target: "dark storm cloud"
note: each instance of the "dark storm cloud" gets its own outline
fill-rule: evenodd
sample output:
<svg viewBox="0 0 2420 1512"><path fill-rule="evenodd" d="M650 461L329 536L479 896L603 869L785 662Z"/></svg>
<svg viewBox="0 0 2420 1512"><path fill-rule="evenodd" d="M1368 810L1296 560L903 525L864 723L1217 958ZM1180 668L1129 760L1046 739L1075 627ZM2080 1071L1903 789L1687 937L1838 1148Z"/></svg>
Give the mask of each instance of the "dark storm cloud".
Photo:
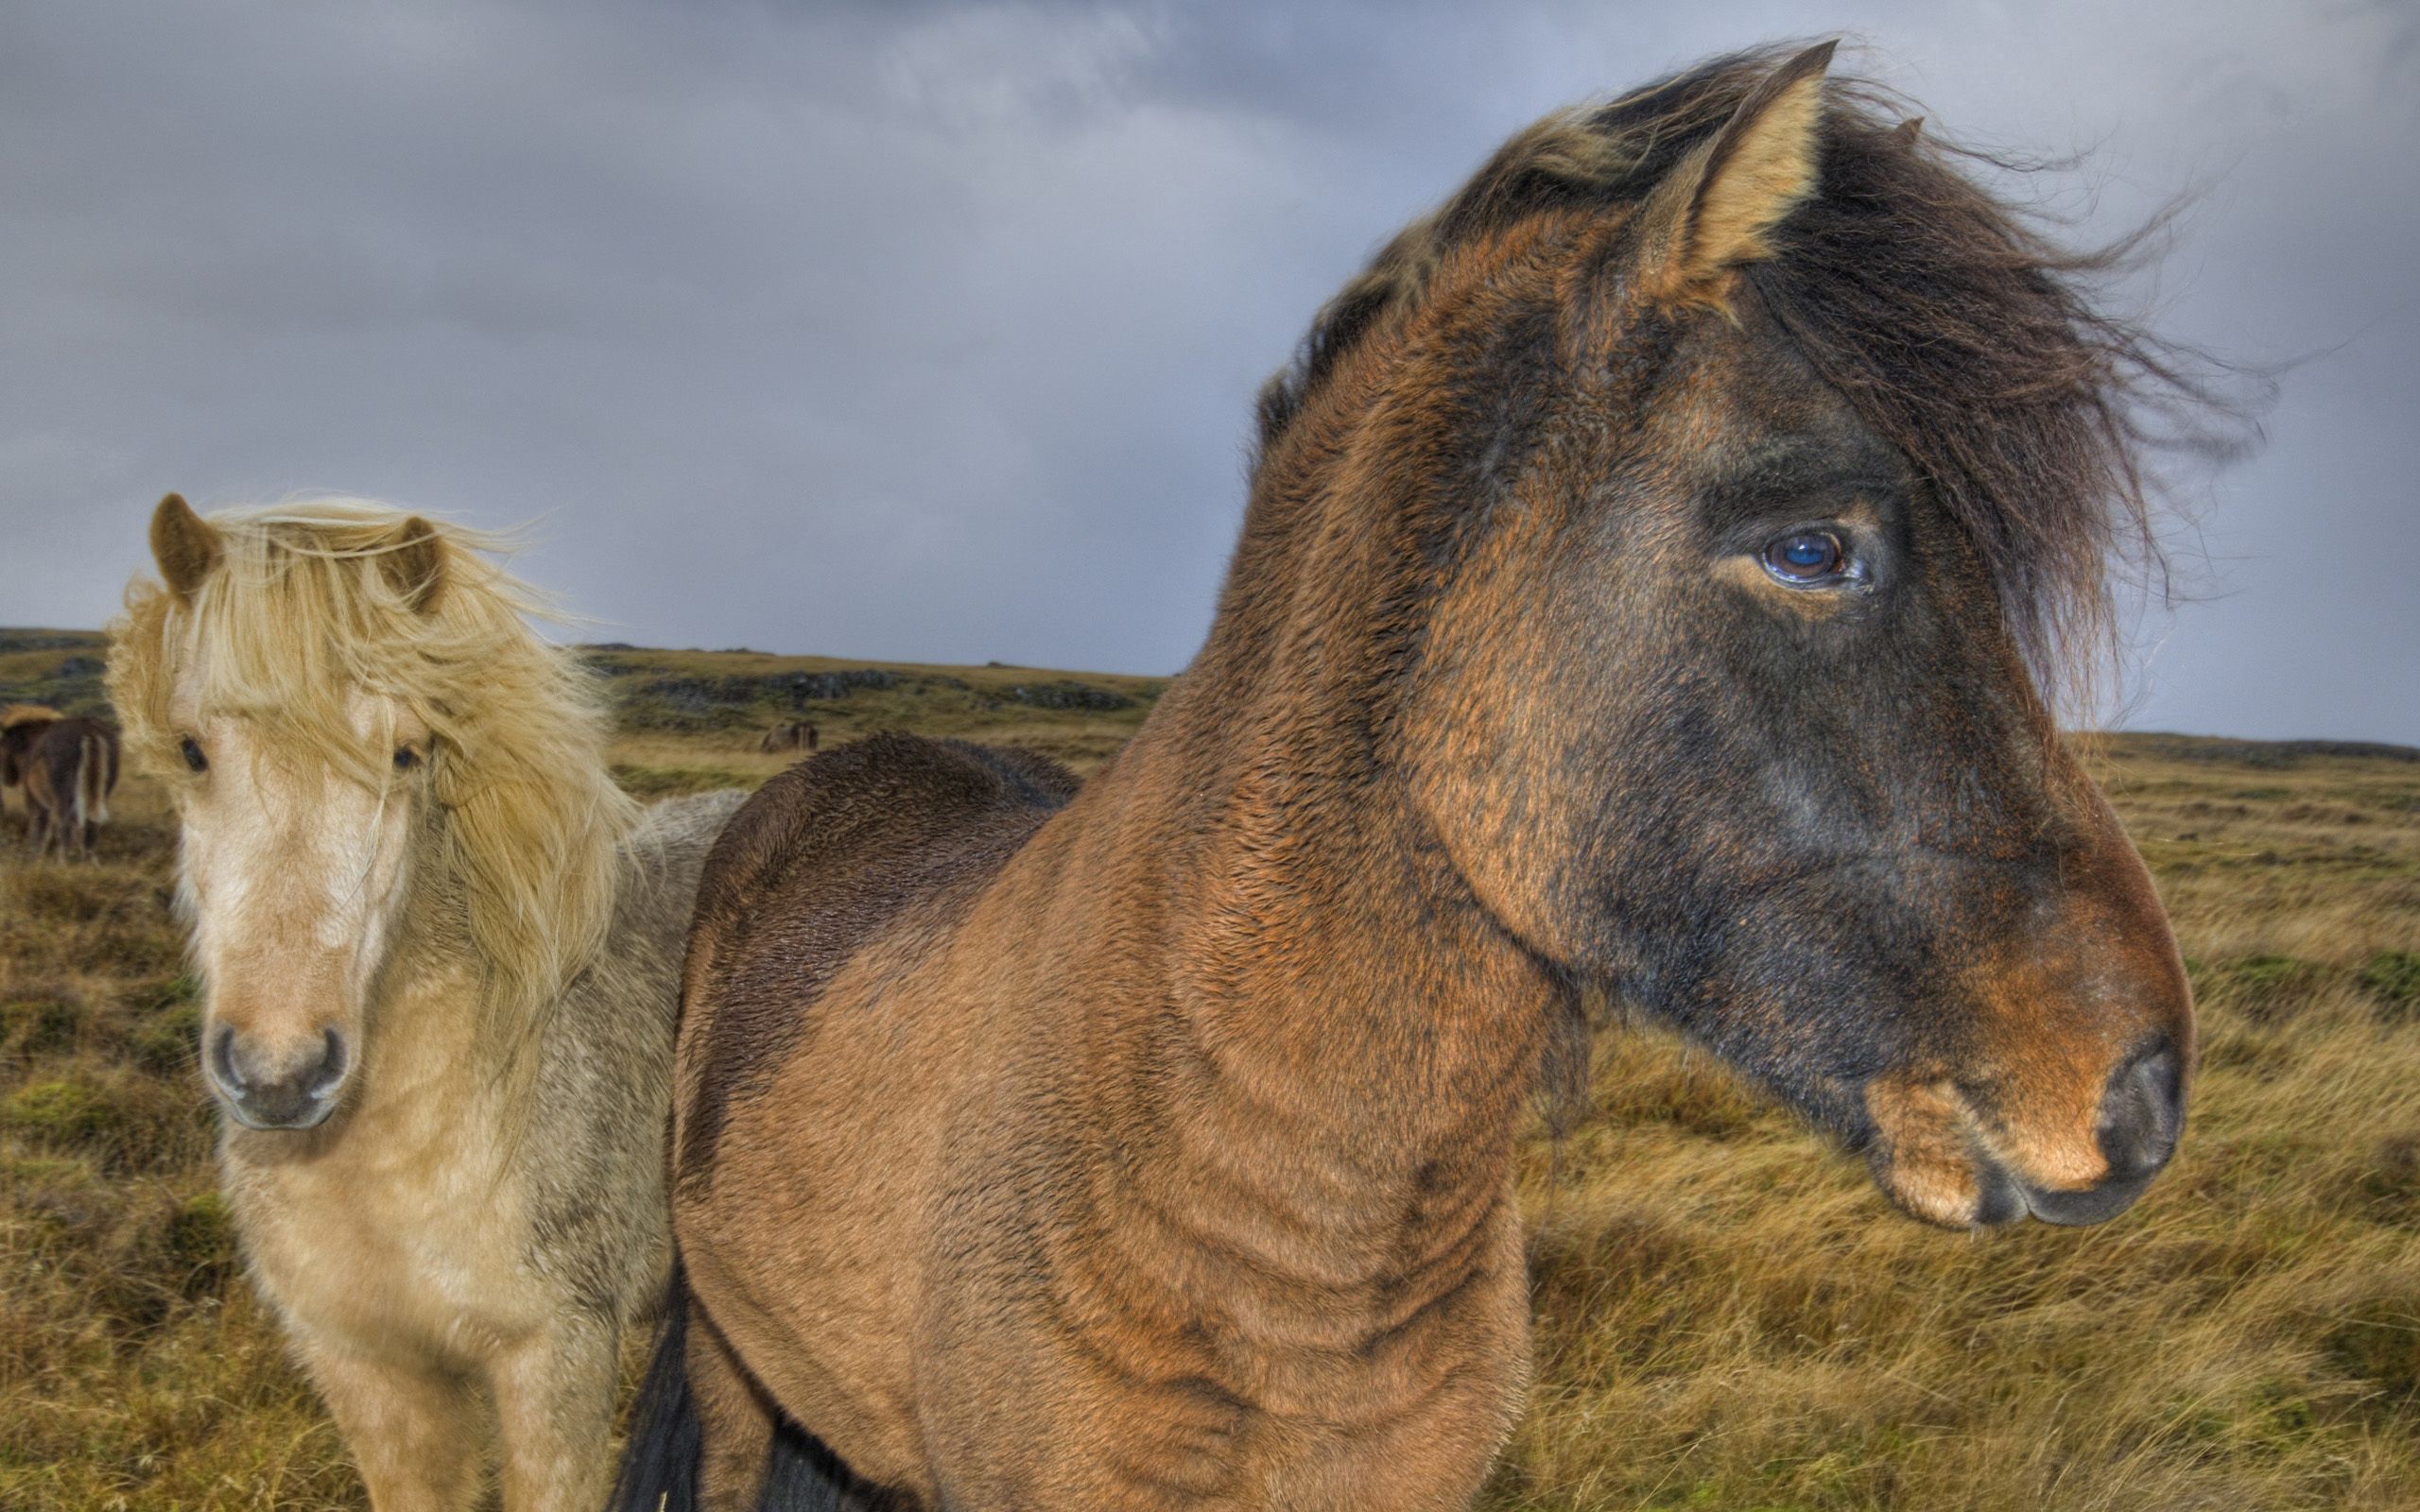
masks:
<svg viewBox="0 0 2420 1512"><path fill-rule="evenodd" d="M2206 191L2154 296L2178 334L2257 361L2328 351L2290 376L2265 455L2215 485L2202 535L2214 568L2202 602L2146 620L2139 725L2420 739L2413 595L2403 582L2414 454L2414 9L2409 4L1975 7L1773 3L1728 10L1591 5L632 4L194 7L80 2L0 9L0 623L96 624L140 559L144 508L169 486L226 504L312 489L371 493L492 524L543 518L524 570L633 641L1152 670L1179 666L1198 641L1238 513L1250 395L1358 258L1530 117L1718 49L1849 25L1876 44L1869 61L1955 131L2026 149L2098 149L2060 199L2112 233L2188 186Z"/></svg>

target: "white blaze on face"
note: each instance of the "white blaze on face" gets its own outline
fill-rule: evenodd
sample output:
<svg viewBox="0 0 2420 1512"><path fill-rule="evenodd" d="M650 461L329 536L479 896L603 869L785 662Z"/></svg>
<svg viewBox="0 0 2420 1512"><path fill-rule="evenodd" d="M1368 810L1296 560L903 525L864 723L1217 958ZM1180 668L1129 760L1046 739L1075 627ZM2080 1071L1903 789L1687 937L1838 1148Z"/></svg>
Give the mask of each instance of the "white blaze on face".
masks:
<svg viewBox="0 0 2420 1512"><path fill-rule="evenodd" d="M377 753L383 786L375 789L303 749L277 747L273 729L246 719L180 709L181 723L208 765L182 783L180 887L194 933L195 954L209 988L203 1053L213 1085L243 1118L243 1083L272 1086L282 1077L301 1075L337 1048L344 1073L358 1063L364 1011L372 981L386 958L406 890L412 817L421 772L391 770L393 747L425 750L425 731L412 727L390 700L356 695L349 710L364 749ZM337 1075L320 1089L330 1108L345 1076Z"/></svg>

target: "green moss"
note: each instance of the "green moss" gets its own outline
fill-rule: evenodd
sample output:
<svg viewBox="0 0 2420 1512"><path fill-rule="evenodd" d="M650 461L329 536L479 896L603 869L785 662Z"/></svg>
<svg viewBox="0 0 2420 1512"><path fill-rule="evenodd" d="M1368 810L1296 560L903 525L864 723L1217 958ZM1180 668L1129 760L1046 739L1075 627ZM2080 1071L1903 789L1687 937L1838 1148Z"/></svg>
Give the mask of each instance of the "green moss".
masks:
<svg viewBox="0 0 2420 1512"><path fill-rule="evenodd" d="M137 1015L133 1026L120 1037L121 1054L142 1070L154 1075L180 1076L195 1063L202 1013L200 980L189 972L147 983L128 992L124 1000L133 1006Z"/></svg>
<svg viewBox="0 0 2420 1512"><path fill-rule="evenodd" d="M2202 965L2195 982L2197 992L2212 1001L2225 1001L2257 1023L2288 1018L2306 1005L2334 972L2317 964L2284 955L2263 954Z"/></svg>
<svg viewBox="0 0 2420 1512"><path fill-rule="evenodd" d="M197 1059L202 1010L198 1004L179 1001L151 1014L128 1037L127 1053L141 1069L156 1075L179 1075L193 1066Z"/></svg>
<svg viewBox="0 0 2420 1512"><path fill-rule="evenodd" d="M618 763L612 767L613 778L630 796L646 800L724 789L753 787L758 778L724 767L654 767Z"/></svg>
<svg viewBox="0 0 2420 1512"><path fill-rule="evenodd" d="M55 1080L31 1084L10 1094L0 1106L0 1125L28 1138L62 1147L89 1147L107 1143L125 1130L124 1110L104 1091L74 1080Z"/></svg>
<svg viewBox="0 0 2420 1512"><path fill-rule="evenodd" d="M2256 994L2273 994L2307 981L2314 971L2309 965L2290 957L2272 955L2262 955L2237 960L2232 967L2234 978L2239 988Z"/></svg>
<svg viewBox="0 0 2420 1512"><path fill-rule="evenodd" d="M236 1263L237 1243L232 1208L221 1194L213 1190L188 1198L170 1213L161 1236L162 1250L168 1264L182 1275L182 1289L188 1297L215 1291L225 1282Z"/></svg>
<svg viewBox="0 0 2420 1512"><path fill-rule="evenodd" d="M154 1168L164 1161L197 1157L206 1148L210 1124L205 1102L197 1089L126 1070L83 1078L60 1077L24 1085L0 1102L0 1127L47 1149L84 1153L114 1174Z"/></svg>
<svg viewBox="0 0 2420 1512"><path fill-rule="evenodd" d="M13 1001L0 1005L0 1044L16 1054L26 1057L56 1054L71 1049L77 1042L84 1017L78 1004L62 997Z"/></svg>
<svg viewBox="0 0 2420 1512"><path fill-rule="evenodd" d="M94 1168L89 1161L78 1158L50 1155L26 1155L0 1161L0 1173L4 1173L8 1180L28 1191L48 1191L90 1186L95 1178Z"/></svg>
<svg viewBox="0 0 2420 1512"><path fill-rule="evenodd" d="M155 1012L199 1002L202 984L198 976L186 971L161 984L151 994L148 1007Z"/></svg>
<svg viewBox="0 0 2420 1512"><path fill-rule="evenodd" d="M2420 954L2406 952L2385 952L2373 956L2360 973L2359 985L2376 1000L2380 1019L2393 1022L2407 1022L2420 1017Z"/></svg>
<svg viewBox="0 0 2420 1512"><path fill-rule="evenodd" d="M2206 1071L2239 1071L2259 1081L2271 1081L2290 1069L2298 1058L2292 1044L2285 1036L2253 1032L2213 1033L2204 1045L2202 1066Z"/></svg>
<svg viewBox="0 0 2420 1512"><path fill-rule="evenodd" d="M2374 1297L2339 1317L2323 1339L2330 1363L2371 1391L2360 1403L2363 1413L2378 1418L2399 1418L2420 1408L2420 1295Z"/></svg>

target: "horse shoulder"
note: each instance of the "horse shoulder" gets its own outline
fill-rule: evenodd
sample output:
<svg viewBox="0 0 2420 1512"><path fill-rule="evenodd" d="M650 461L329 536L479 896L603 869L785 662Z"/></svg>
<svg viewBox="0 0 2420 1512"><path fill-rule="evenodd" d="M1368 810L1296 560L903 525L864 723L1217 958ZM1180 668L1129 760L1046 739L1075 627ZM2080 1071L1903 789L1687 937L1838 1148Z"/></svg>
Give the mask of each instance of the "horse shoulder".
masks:
<svg viewBox="0 0 2420 1512"><path fill-rule="evenodd" d="M722 948L744 927L760 883L768 874L778 869L803 829L802 815L812 806L812 781L802 766L793 766L773 777L740 802L721 826L703 859L694 896L683 987L683 1001L698 995Z"/></svg>
<svg viewBox="0 0 2420 1512"><path fill-rule="evenodd" d="M706 859L699 885L684 979L684 998L696 999L718 983L731 953L765 917L792 917L846 901L852 912L890 912L914 895L911 888L871 897L868 880L923 852L946 851L962 836L1022 814L1038 818L1066 802L1078 782L1063 766L1029 750L884 733L819 755L769 779L729 818Z"/></svg>
<svg viewBox="0 0 2420 1512"><path fill-rule="evenodd" d="M981 890L1030 833L1075 791L1076 780L1062 766L1033 753L899 735L877 735L820 755L770 780L733 816L707 860L689 943L676 1064L676 1164L684 1182L706 1182L731 1107L776 1075L803 1043L809 1012L838 975L876 943Z"/></svg>

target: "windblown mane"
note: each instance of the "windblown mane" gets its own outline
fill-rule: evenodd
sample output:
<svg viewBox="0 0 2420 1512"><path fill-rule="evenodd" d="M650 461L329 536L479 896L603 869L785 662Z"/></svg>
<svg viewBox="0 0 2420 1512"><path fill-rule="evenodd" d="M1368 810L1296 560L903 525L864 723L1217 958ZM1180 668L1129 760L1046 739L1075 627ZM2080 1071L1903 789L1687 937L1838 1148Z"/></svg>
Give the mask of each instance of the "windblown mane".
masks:
<svg viewBox="0 0 2420 1512"><path fill-rule="evenodd" d="M1817 196L1792 212L1774 238L1779 255L1743 270L1798 348L1873 428L1909 458L1974 542L2019 645L2048 680L2085 678L2114 634L2112 573L2128 567L2164 584L2167 566L2155 530L2156 484L2144 456L2154 446L2224 455L2253 435L2215 389L2220 365L2106 309L2105 284L2139 262L2160 223L2105 249L2079 251L2058 246L2045 218L2004 203L1961 166L2018 167L1927 134L1888 88L1836 72L1826 79ZM1265 458L1337 363L1374 329L1419 306L1445 252L1551 208L1632 208L1733 114L1746 95L1793 50L1778 45L1715 59L1608 103L1552 114L1512 140L1437 211L1404 230L1321 311L1292 363L1262 389L1259 447Z"/></svg>
<svg viewBox="0 0 2420 1512"><path fill-rule="evenodd" d="M540 596L477 554L503 549L499 540L456 526L439 526L443 587L424 611L412 606L376 560L394 546L404 514L356 500L326 499L211 515L224 556L187 606L160 584L140 578L129 589L126 614L112 626L108 685L134 753L156 770L173 766L184 730L171 720L168 702L180 678L190 674L203 709L259 720L273 745L377 788L392 782L391 741L355 730L345 698L355 688L397 698L433 731L430 779L443 816L444 847L499 1008L533 1010L556 994L602 942L614 902L616 845L635 818L635 804L614 784L602 754L607 729L594 682L567 652L538 638L525 617L545 612Z"/></svg>

